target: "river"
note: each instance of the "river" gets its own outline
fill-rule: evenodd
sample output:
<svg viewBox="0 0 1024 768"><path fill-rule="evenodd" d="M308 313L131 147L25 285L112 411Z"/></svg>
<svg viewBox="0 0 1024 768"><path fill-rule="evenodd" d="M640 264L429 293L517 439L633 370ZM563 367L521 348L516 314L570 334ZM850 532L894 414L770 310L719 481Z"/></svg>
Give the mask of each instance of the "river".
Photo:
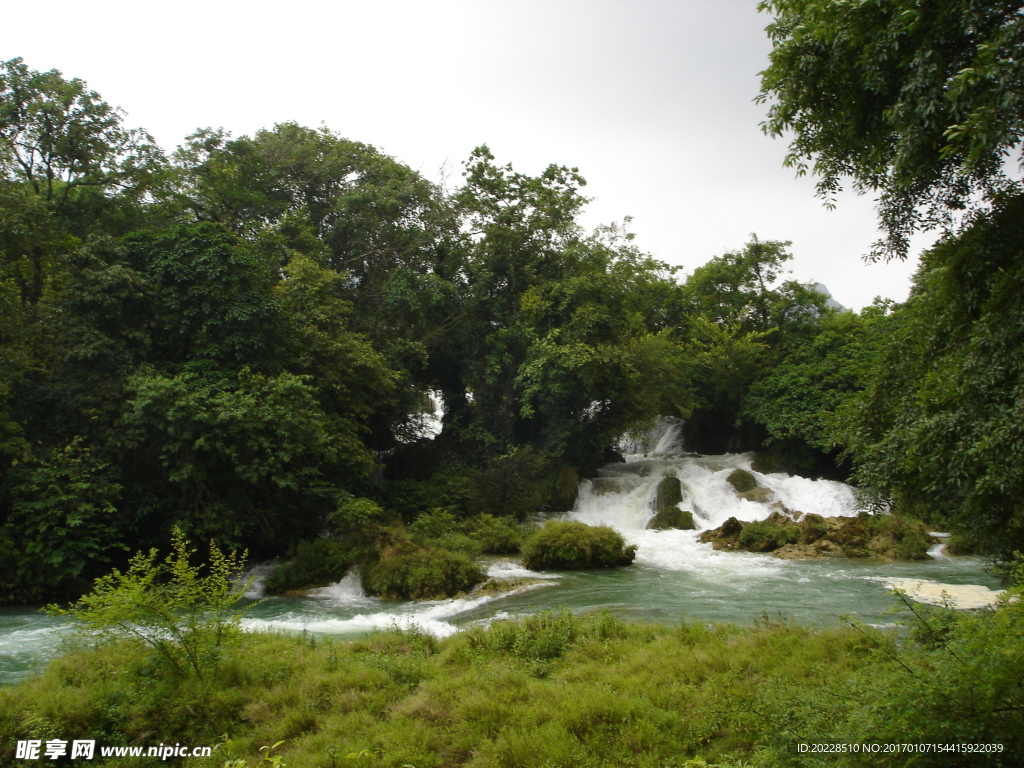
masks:
<svg viewBox="0 0 1024 768"><path fill-rule="evenodd" d="M791 618L803 623L832 624L846 616L874 625L892 623L893 584L920 593L922 600L944 592L962 600L990 598L998 583L980 558L944 556L939 546L932 549L933 560L896 563L847 559L787 561L764 554L716 551L697 540L700 530L716 527L733 515L742 520L762 520L772 512L768 504L740 499L725 479L735 468L751 469L751 455L696 456L677 448L678 430L670 422L633 446L625 462L604 466L598 479L582 481L576 508L566 516L591 524L612 525L638 550L633 566L604 571L533 574L512 558L490 558L485 562L492 578L517 580L519 587L507 593L430 602L386 601L364 595L354 573L331 587L314 590L306 597L270 597L254 605L243 622L246 628L313 633L344 637L393 626L418 628L443 637L465 626L548 610L588 611L605 609L626 620L676 623L683 619L749 624L765 616ZM14 682L39 669L58 652L66 623L27 609L0 610L0 684ZM857 515L858 505L853 489L842 483L754 472L755 479L789 510L832 516ZM678 476L687 495L681 505L693 511L699 531L647 531L654 489L665 473ZM257 579L245 598L254 602L259 598L259 580L268 569L257 567L252 572Z"/></svg>

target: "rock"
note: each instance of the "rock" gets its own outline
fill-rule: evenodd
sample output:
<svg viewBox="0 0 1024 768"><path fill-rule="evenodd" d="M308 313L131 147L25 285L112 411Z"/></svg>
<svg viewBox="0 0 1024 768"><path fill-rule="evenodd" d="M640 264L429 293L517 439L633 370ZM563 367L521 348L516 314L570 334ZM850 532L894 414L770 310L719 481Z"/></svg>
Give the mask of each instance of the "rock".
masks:
<svg viewBox="0 0 1024 768"><path fill-rule="evenodd" d="M658 512L647 524L647 529L662 530L669 529L692 530L696 528L692 512L688 510L682 510L677 507L672 508Z"/></svg>
<svg viewBox="0 0 1024 768"><path fill-rule="evenodd" d="M742 530L743 524L734 517L730 517L720 528L721 534L724 536L737 536Z"/></svg>
<svg viewBox="0 0 1024 768"><path fill-rule="evenodd" d="M740 546L738 540L743 528L744 524L734 517L729 517L723 525L716 529L706 531L700 535L699 541L703 543L711 543L714 549L718 550L729 549L736 549Z"/></svg>
<svg viewBox="0 0 1024 768"><path fill-rule="evenodd" d="M919 521L891 516L825 517L814 514L804 515L798 523L787 514L776 510L767 519L757 522L742 522L732 517L719 528L702 533L699 541L712 543L714 549L738 549L756 552L770 552L781 559L807 559L823 557L838 557L875 558L889 560L915 560L927 558L926 549L936 541Z"/></svg>
<svg viewBox="0 0 1024 768"><path fill-rule="evenodd" d="M727 482L729 482L738 493L748 492L760 486L754 477L749 471L742 469L735 469L727 478Z"/></svg>
<svg viewBox="0 0 1024 768"><path fill-rule="evenodd" d="M812 513L803 516L799 523L801 532L800 539L800 544L811 544L821 539L828 531L825 520L822 516Z"/></svg>
<svg viewBox="0 0 1024 768"><path fill-rule="evenodd" d="M775 498L774 492L767 488L761 487L755 487L748 491L737 493L741 499L759 503L767 503L771 501Z"/></svg>
<svg viewBox="0 0 1024 768"><path fill-rule="evenodd" d="M673 475L667 475L658 483L653 502L654 511L659 514L676 507L683 499L682 487L679 478Z"/></svg>
<svg viewBox="0 0 1024 768"><path fill-rule="evenodd" d="M596 478L591 480L591 487L594 493L601 495L608 493L621 493L621 487L614 480L606 478Z"/></svg>

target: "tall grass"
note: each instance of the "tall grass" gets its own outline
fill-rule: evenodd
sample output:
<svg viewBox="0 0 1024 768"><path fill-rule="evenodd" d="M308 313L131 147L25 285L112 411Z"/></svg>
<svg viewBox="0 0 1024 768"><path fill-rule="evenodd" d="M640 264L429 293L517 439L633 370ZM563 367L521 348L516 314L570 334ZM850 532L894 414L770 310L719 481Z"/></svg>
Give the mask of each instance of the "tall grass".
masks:
<svg viewBox="0 0 1024 768"><path fill-rule="evenodd" d="M820 758L797 752L799 742L875 738L938 739L957 713L974 725L949 732L959 738L1004 739L1003 762L982 756L971 765L1012 765L1021 755L1013 724L1021 688L1020 609L1007 604L999 613L941 619L921 614L935 631L895 634L851 626L820 629L767 620L751 628L684 622L675 627L625 623L611 615L545 614L473 628L441 641L420 633L390 631L347 642L273 634L250 634L231 647L213 679L168 678L144 647L126 642L70 654L52 663L43 675L0 693L0 764L18 765L12 752L18 738L90 738L109 745L170 743L213 744L231 738L234 751L256 764L262 747L284 741L277 751L288 768L338 768L345 766L516 768L647 766L815 765ZM222 756L178 762L186 766L222 766ZM905 765L908 757L878 755L872 765ZM865 764L828 755L819 764ZM173 764L133 758L132 767ZM914 765L958 765L932 757Z"/></svg>

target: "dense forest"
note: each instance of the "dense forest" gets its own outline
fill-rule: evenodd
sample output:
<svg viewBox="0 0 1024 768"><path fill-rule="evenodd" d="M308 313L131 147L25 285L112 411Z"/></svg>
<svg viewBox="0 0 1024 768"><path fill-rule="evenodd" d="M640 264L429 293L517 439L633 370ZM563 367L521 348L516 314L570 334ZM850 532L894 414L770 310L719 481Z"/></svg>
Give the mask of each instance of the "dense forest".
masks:
<svg viewBox="0 0 1024 768"><path fill-rule="evenodd" d="M480 146L463 165L461 185L449 192L370 146L288 122L236 139L223 129L199 129L169 156L83 82L12 59L0 68L0 314L0 564L0 602L17 604L76 597L99 575L137 550L166 545L173 529L263 558L285 555L323 536L365 553L387 527L442 510L454 519L511 518L571 507L578 479L614 457L615 442L661 415L686 418L687 448L707 452L755 450L762 467L854 480L876 504L960 531L979 550L1004 557L1024 546L1021 393L1023 196L999 162L1020 134L1016 90L1006 85L1007 61L985 53L973 69L960 67L972 51L942 48L943 66L924 77L917 62L867 63L851 54L822 62L819 37L795 32L800 3L779 3L763 97L772 102L765 130L796 133L790 162L801 168L811 159L826 198L845 176L879 194L888 234L878 253L904 256L908 227L941 222L948 235L925 256L906 304L879 301L858 314L828 307L825 295L790 278L786 242L751 240L686 275L635 248L625 222L586 233L578 222L586 182L576 169L552 165L537 177L521 174ZM949 30L935 23L913 34L930 51ZM1013 33L992 10L993 51ZM433 437L423 429L435 404L443 410L443 430ZM871 114L841 111L869 94L879 103ZM853 22L832 45L859 45ZM899 46L903 32L890 30L875 45ZM896 84L876 94L882 73Z"/></svg>

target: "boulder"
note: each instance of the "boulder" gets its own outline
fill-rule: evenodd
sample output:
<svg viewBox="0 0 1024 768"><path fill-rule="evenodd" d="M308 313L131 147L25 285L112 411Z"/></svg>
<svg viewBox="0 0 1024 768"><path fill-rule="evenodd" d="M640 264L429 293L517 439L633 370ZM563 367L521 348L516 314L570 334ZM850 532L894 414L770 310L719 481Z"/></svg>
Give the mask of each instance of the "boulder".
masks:
<svg viewBox="0 0 1024 768"><path fill-rule="evenodd" d="M662 530L669 529L692 530L696 528L692 512L688 510L682 510L675 506L657 513L647 524L647 529Z"/></svg>
<svg viewBox="0 0 1024 768"><path fill-rule="evenodd" d="M683 499L683 495L682 486L679 478L673 475L666 475L658 484L653 501L653 508L656 513L661 513L677 506Z"/></svg>
<svg viewBox="0 0 1024 768"><path fill-rule="evenodd" d="M758 503L767 503L773 501L775 497L774 492L767 488L759 486L737 494L742 499Z"/></svg>
<svg viewBox="0 0 1024 768"><path fill-rule="evenodd" d="M751 472L743 469L734 469L726 479L733 487L737 493L742 493L747 492L759 487L756 479Z"/></svg>
<svg viewBox="0 0 1024 768"><path fill-rule="evenodd" d="M734 517L729 517L723 525L716 529L706 531L699 536L699 541L703 543L711 543L714 549L719 550L737 549L739 546L739 537L742 531L744 524Z"/></svg>

